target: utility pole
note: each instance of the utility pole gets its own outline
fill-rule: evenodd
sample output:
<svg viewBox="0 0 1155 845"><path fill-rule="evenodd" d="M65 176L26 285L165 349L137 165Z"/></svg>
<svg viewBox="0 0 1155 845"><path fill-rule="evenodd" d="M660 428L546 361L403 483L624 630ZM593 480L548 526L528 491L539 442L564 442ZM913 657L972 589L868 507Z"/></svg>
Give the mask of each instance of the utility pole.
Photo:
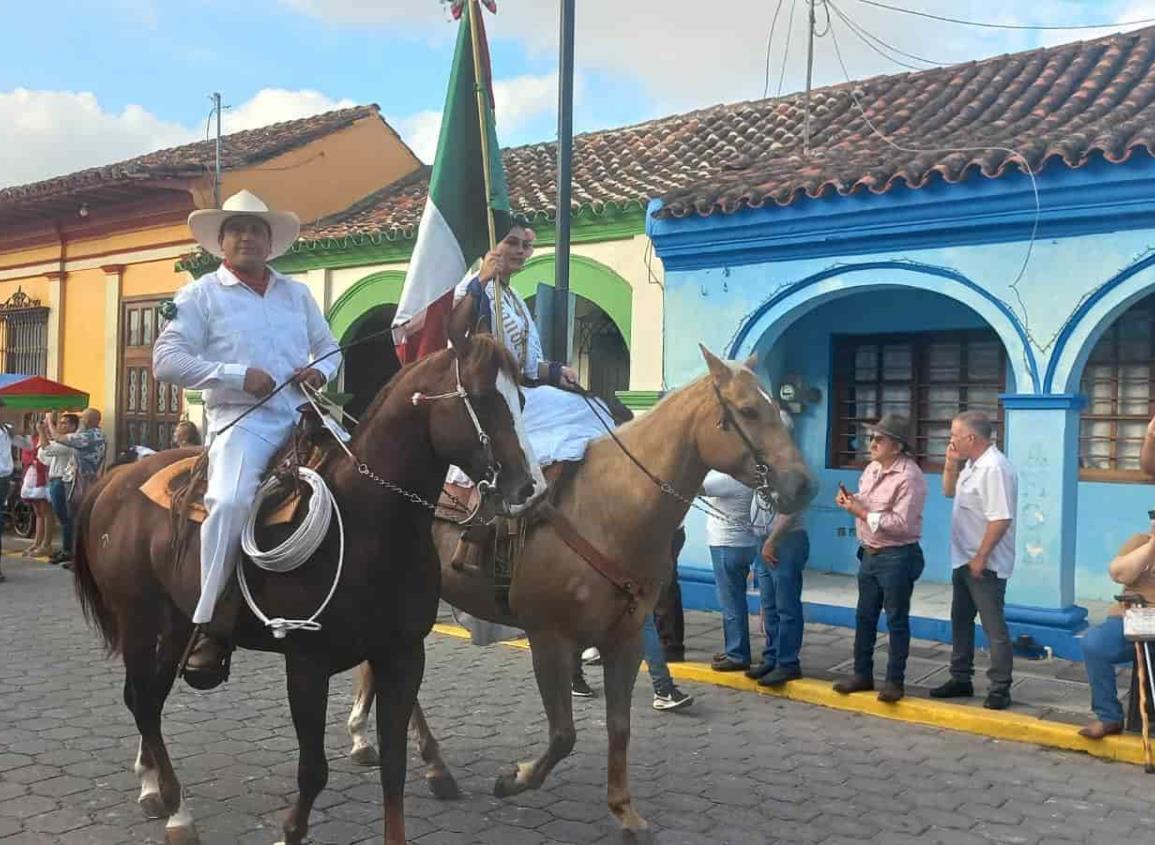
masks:
<svg viewBox="0 0 1155 845"><path fill-rule="evenodd" d="M221 208L220 188L221 184L221 96L220 92L213 92L212 97L216 121L215 164L215 169L213 190L214 208Z"/></svg>
<svg viewBox="0 0 1155 845"><path fill-rule="evenodd" d="M804 155L808 155L810 144L811 107L811 97L814 43L816 22L815 4L821 0L806 0L809 7L808 22L808 42L804 124Z"/></svg>
<svg viewBox="0 0 1155 845"><path fill-rule="evenodd" d="M560 39L557 180L554 319L553 346L549 356L556 361L568 362L570 348L569 331L569 276L573 132L572 128L575 0L560 0Z"/></svg>

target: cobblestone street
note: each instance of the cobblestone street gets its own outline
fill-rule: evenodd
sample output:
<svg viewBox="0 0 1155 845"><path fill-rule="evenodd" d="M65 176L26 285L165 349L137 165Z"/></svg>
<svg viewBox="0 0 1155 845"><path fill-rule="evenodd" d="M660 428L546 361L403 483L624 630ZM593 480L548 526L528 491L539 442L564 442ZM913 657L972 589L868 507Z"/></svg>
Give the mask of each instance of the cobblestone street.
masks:
<svg viewBox="0 0 1155 845"><path fill-rule="evenodd" d="M635 699L631 775L637 806L656 829L653 841L667 845L698 843L1034 843L1147 841L1155 823L1150 797L1155 781L1138 767L876 719L720 688L686 685L698 701L688 712L665 714L650 710L649 682L642 676ZM121 699L122 667L103 656L72 595L71 575L52 567L7 558L0 602L0 843L162 843L164 822L144 820L135 800L140 787L131 769L138 736ZM495 775L509 764L543 748L545 729L526 651L501 647L479 650L460 640L433 635L422 700L466 797L442 803L426 795L419 759L412 757L407 816L410 840L416 843L585 843L622 841L606 810L603 701L577 701L578 746L541 791L502 801L489 795ZM282 671L278 658L244 653L234 663L232 681L207 695L177 684L166 711L165 735L204 844L275 843L295 785L296 745L284 700ZM333 773L313 815L313 841L320 843L380 842L381 799L376 772L348 762L343 724L351 701L351 678L334 680L328 743Z"/></svg>

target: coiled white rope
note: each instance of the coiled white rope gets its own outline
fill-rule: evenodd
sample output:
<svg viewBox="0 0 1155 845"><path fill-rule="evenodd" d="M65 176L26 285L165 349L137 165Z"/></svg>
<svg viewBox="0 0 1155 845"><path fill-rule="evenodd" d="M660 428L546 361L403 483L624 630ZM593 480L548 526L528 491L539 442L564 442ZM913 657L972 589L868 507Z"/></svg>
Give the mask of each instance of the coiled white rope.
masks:
<svg viewBox="0 0 1155 845"><path fill-rule="evenodd" d="M321 476L308 467L298 467L299 477L310 486L312 493L304 520L283 543L267 551L260 550L255 541L255 529L262 502L278 484L275 478L268 479L259 489L249 517L243 529L241 543L244 552L260 569L284 574L298 568L314 554L326 537L334 514L337 520L339 544L336 570L331 588L319 608L307 619L270 618L260 609L252 595L245 577L243 562L238 567L238 580L244 599L252 612L272 633L275 638L282 639L292 630L320 631L322 627L316 620L325 610L336 591L342 572L345 547L345 535L342 516L331 491Z"/></svg>

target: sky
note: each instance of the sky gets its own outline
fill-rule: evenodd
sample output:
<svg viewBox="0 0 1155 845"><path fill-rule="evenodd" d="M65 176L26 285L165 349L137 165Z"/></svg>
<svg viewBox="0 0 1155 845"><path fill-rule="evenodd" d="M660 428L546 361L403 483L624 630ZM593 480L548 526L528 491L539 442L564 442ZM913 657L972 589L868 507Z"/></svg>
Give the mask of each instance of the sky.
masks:
<svg viewBox="0 0 1155 845"><path fill-rule="evenodd" d="M427 163L433 159L456 27L438 0L0 0L0 30L6 35L0 57L0 187L30 182L204 138L214 90L223 94L225 133L358 104L377 103L386 119ZM798 91L805 85L808 0L576 0L575 132L612 128L711 105ZM906 72L894 59L922 68L932 66L909 56L947 64L1104 35L1113 29L1050 31L977 28L916 17L853 0L816 0L815 86L847 80L833 47L837 43L852 78ZM556 139L558 0L499 0L498 15L487 17L494 72L499 139L504 146ZM1081 25L1155 18L1155 0L1041 0L1032 4L971 0L879 0L888 4L952 17L1017 25ZM883 55L855 32L871 34L906 54Z"/></svg>

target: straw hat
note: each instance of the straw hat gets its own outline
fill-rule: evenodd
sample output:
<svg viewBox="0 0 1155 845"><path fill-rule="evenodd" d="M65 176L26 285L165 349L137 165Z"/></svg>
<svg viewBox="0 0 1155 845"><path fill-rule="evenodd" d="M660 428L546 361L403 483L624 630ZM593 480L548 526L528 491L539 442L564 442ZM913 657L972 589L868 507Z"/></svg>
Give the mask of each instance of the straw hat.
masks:
<svg viewBox="0 0 1155 845"><path fill-rule="evenodd" d="M225 221L235 216L251 216L260 218L268 224L271 232L271 250L269 258L275 258L285 253L299 236L301 222L295 213L271 211L259 197L247 190L242 190L225 200L221 209L205 209L192 212L188 219L188 224L194 238L205 251L217 257L223 258L220 242L221 228Z"/></svg>

